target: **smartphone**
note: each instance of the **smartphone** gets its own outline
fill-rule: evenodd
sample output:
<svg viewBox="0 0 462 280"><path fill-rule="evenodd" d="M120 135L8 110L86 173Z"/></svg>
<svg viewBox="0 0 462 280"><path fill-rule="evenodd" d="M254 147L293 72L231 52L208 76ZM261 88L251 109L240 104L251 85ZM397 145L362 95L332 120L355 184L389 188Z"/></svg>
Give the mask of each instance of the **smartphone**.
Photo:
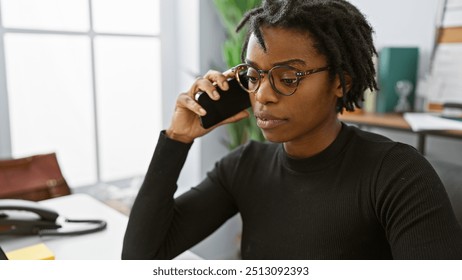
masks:
<svg viewBox="0 0 462 280"><path fill-rule="evenodd" d="M227 91L221 90L217 85L217 90L220 95L220 100L212 100L205 92L198 92L195 96L196 101L206 110L207 114L200 117L201 125L207 129L236 114L251 106L249 93L243 89L235 78L233 78L228 80L229 89ZM241 81L245 81L244 76L241 80Z"/></svg>

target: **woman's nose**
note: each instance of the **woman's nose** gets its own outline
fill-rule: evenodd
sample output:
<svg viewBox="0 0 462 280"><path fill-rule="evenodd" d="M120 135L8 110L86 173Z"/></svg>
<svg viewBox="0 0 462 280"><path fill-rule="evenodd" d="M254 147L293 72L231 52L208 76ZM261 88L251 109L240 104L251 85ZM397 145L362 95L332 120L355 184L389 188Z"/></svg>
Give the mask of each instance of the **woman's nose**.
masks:
<svg viewBox="0 0 462 280"><path fill-rule="evenodd" d="M261 81L260 87L258 89L255 93L255 100L260 103L262 104L275 103L278 101L278 95L274 90L270 83L268 75L264 77L266 78L262 78Z"/></svg>

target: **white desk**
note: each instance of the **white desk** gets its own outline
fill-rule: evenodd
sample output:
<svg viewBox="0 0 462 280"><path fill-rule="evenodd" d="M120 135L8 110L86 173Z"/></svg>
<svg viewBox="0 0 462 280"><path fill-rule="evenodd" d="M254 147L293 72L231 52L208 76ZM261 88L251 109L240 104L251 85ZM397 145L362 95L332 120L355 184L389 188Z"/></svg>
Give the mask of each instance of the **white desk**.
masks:
<svg viewBox="0 0 462 280"><path fill-rule="evenodd" d="M58 237L48 236L42 237L34 236L20 237L0 236L0 245L3 249L6 252L40 243L45 243L48 248L53 252L57 260L120 260L121 256L123 238L128 220L126 216L95 199L90 196L83 194L74 194L72 195L41 201L40 203L56 211L61 215L70 219L101 219L107 221L107 228L102 231L94 233L76 236L64 236ZM177 259L200 259L200 257L188 251L177 257Z"/></svg>

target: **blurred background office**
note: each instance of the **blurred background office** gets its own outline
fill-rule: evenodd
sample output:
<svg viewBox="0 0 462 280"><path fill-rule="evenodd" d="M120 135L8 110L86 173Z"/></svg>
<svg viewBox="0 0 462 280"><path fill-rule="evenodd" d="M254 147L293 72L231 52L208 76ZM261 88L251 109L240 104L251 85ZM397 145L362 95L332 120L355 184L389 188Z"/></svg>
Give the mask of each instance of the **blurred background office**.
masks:
<svg viewBox="0 0 462 280"><path fill-rule="evenodd" d="M127 213L148 165L160 130L168 126L177 94L188 89L194 78L212 68L220 70L227 69L222 54L222 45L227 36L213 0L0 0L0 158L21 157L39 153L56 152L64 175L74 191L86 191L107 200L124 202L115 206ZM365 14L375 30L376 47L379 51L386 47L416 47L419 51L417 75L419 81L429 74L438 26L441 20L442 8L448 1L440 0L349 0ZM199 182L215 161L228 152L228 147L222 143L228 136L225 128L219 128L194 144L180 178L178 194ZM233 258L237 256L240 225L239 217L235 217L213 236L193 249L200 255L207 258ZM435 137L428 140L427 156L438 163L440 172L460 174L462 163L462 141ZM393 139L415 145L415 135L378 130ZM454 11L453 16L462 18L462 0L448 0Z"/></svg>

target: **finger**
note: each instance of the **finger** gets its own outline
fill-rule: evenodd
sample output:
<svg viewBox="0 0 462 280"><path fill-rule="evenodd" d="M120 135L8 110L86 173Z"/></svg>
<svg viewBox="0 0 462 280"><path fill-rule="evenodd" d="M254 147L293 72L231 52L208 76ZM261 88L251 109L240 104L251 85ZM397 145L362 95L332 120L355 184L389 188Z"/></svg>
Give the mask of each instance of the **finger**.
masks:
<svg viewBox="0 0 462 280"><path fill-rule="evenodd" d="M200 116L203 116L207 114L206 110L190 96L188 96L190 95L185 93L180 95L177 101L178 105L179 105L188 109L196 114Z"/></svg>
<svg viewBox="0 0 462 280"><path fill-rule="evenodd" d="M214 70L209 70L204 77L205 78L211 81L221 89L226 91L227 89L228 91L229 87L227 80L229 78L222 73Z"/></svg>
<svg viewBox="0 0 462 280"><path fill-rule="evenodd" d="M194 97L197 92L204 92L208 94L213 100L217 100L221 97L220 96L214 84L209 79L203 78L198 78L191 88L189 92L191 97Z"/></svg>
<svg viewBox="0 0 462 280"><path fill-rule="evenodd" d="M223 73L224 78L226 79L225 81L227 88L226 90L229 89L229 84L228 80L233 79L237 78L236 77L236 73L232 67L231 69L229 69L224 72Z"/></svg>
<svg viewBox="0 0 462 280"><path fill-rule="evenodd" d="M224 72L223 73L224 76L228 78L234 78L235 76L235 72L232 67L231 69L229 69Z"/></svg>

